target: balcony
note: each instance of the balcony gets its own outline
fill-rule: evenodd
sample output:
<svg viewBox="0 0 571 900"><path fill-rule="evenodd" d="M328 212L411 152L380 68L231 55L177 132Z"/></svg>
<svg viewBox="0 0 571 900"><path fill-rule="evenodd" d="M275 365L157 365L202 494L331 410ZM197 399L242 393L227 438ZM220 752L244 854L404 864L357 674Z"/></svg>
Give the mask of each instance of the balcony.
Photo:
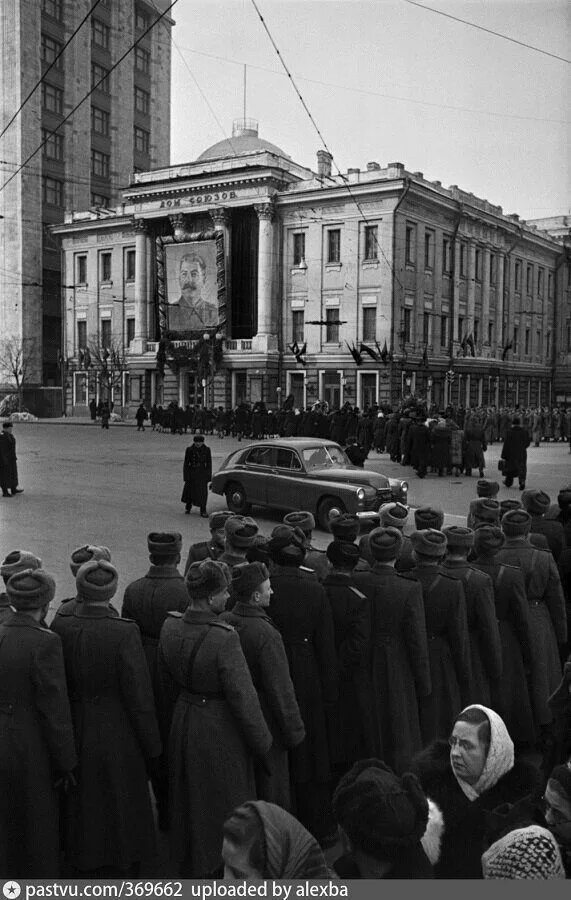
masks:
<svg viewBox="0 0 571 900"><path fill-rule="evenodd" d="M236 351L249 352L252 348L252 339L238 339L236 340L225 340L225 351ZM199 340L181 340L171 342L175 349L192 349L198 344ZM146 353L157 353L159 345L159 341L146 341Z"/></svg>

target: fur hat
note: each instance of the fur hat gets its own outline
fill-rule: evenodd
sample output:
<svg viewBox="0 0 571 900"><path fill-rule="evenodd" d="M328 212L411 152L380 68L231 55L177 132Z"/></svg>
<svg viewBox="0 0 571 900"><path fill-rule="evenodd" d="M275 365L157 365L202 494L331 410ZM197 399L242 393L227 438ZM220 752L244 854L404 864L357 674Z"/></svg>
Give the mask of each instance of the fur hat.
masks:
<svg viewBox="0 0 571 900"><path fill-rule="evenodd" d="M308 511L297 511L286 514L283 519L284 524L299 528L305 532L312 532L316 524L313 514Z"/></svg>
<svg viewBox="0 0 571 900"><path fill-rule="evenodd" d="M565 509L571 505L571 483L565 486L559 491L558 496L558 504L561 510Z"/></svg>
<svg viewBox="0 0 571 900"><path fill-rule="evenodd" d="M213 512L209 517L209 530L214 531L224 529L227 520L235 516L236 515L228 510L220 510L222 511Z"/></svg>
<svg viewBox="0 0 571 900"><path fill-rule="evenodd" d="M523 505L520 499L516 498L508 498L500 501L500 520L506 512L516 509L522 509Z"/></svg>
<svg viewBox="0 0 571 900"><path fill-rule="evenodd" d="M551 832L538 825L530 825L510 832L490 846L482 857L482 870L485 879L515 879L534 880L565 879L565 872L557 842Z"/></svg>
<svg viewBox="0 0 571 900"><path fill-rule="evenodd" d="M185 578L186 586L191 599L207 599L213 594L219 593L230 586L232 579L231 571L227 564L216 560L207 559L192 563L187 572Z"/></svg>
<svg viewBox="0 0 571 900"><path fill-rule="evenodd" d="M182 548L182 535L177 532L154 532L148 534L147 541L149 553L158 556L167 556L179 554Z"/></svg>
<svg viewBox="0 0 571 900"><path fill-rule="evenodd" d="M346 541L332 540L326 550L327 556L332 565L336 568L346 569L351 570L355 568L360 558L360 551L356 544Z"/></svg>
<svg viewBox="0 0 571 900"><path fill-rule="evenodd" d="M530 531L531 525L531 517L529 513L522 509L517 509L506 512L502 518L501 525L506 537L523 536L527 535Z"/></svg>
<svg viewBox="0 0 571 900"><path fill-rule="evenodd" d="M205 442L205 438L204 435L195 435L192 441L196 444L201 444Z"/></svg>
<svg viewBox="0 0 571 900"><path fill-rule="evenodd" d="M258 526L253 518L235 515L230 518L227 518L224 525L225 536L235 547L246 548L251 546L258 531Z"/></svg>
<svg viewBox="0 0 571 900"><path fill-rule="evenodd" d="M389 561L397 558L401 550L403 542L403 538L401 529L393 526L384 526L374 529L368 536L370 553L375 561Z"/></svg>
<svg viewBox="0 0 571 900"><path fill-rule="evenodd" d="M434 529L423 529L412 533L410 539L413 545L413 549L425 556L440 558L445 555L447 547L447 541L446 537L441 531Z"/></svg>
<svg viewBox="0 0 571 900"><path fill-rule="evenodd" d="M387 854L413 847L419 843L427 826L429 809L427 799L416 776L410 773L398 777L387 765L376 759L366 759L356 763L340 781L333 796L333 813L338 823L356 847L375 858L382 858Z"/></svg>
<svg viewBox="0 0 571 900"><path fill-rule="evenodd" d="M499 482L483 478L477 481L476 489L477 489L477 497L491 498L497 495L500 487Z"/></svg>
<svg viewBox="0 0 571 900"><path fill-rule="evenodd" d="M234 595L249 598L254 591L265 581L269 579L269 573L268 569L264 563L258 562L253 562L249 563L242 563L233 567L232 572L232 590Z"/></svg>
<svg viewBox="0 0 571 900"><path fill-rule="evenodd" d="M6 586L6 591L10 605L19 611L29 611L42 608L54 599L56 586L54 578L40 567L35 569L27 569L14 573L9 579Z"/></svg>
<svg viewBox="0 0 571 900"><path fill-rule="evenodd" d="M10 421L4 421L2 425L3 429L13 428L13 423Z"/></svg>
<svg viewBox="0 0 571 900"><path fill-rule="evenodd" d="M474 545L477 555L492 556L496 554L505 544L506 538L500 526L482 525L474 532Z"/></svg>
<svg viewBox="0 0 571 900"><path fill-rule="evenodd" d="M444 514L442 510L435 507L423 506L418 508L414 512L415 526L418 530L427 529L439 529L442 527L444 519Z"/></svg>
<svg viewBox="0 0 571 900"><path fill-rule="evenodd" d="M442 530L443 534L446 536L448 547L456 547L465 549L469 549L474 546L474 532L472 529L460 526L453 526L444 527Z"/></svg>
<svg viewBox="0 0 571 900"><path fill-rule="evenodd" d="M87 545L78 548L72 552L70 566L72 573L75 577L80 567L87 562L94 560L103 559L109 562L111 561L111 554L109 549L103 546Z"/></svg>
<svg viewBox="0 0 571 900"><path fill-rule="evenodd" d="M383 505L379 511L381 526L391 526L402 530L406 523L408 515L408 508L403 504L396 502Z"/></svg>
<svg viewBox="0 0 571 900"><path fill-rule="evenodd" d="M341 541L354 542L359 534L360 528L360 522L358 516L351 514L344 513L337 516L332 517L329 522L329 530L336 540Z"/></svg>
<svg viewBox="0 0 571 900"><path fill-rule="evenodd" d="M543 491L538 489L527 489L522 492L521 498L524 509L532 515L543 515L549 508L551 501L549 495Z"/></svg>
<svg viewBox="0 0 571 900"><path fill-rule="evenodd" d="M42 561L36 556L28 551L17 550L9 552L0 567L0 575L5 579L9 579L14 573L29 569L35 570L42 568Z"/></svg>
<svg viewBox="0 0 571 900"><path fill-rule="evenodd" d="M268 550L273 561L280 565L286 565L299 566L304 560L306 553L306 541L304 532L299 528L281 524L275 527L272 532L271 537L268 543Z"/></svg>
<svg viewBox="0 0 571 900"><path fill-rule="evenodd" d="M255 536L253 544L246 550L246 560L249 562L262 562L268 567L269 567L271 560L268 548L269 539L261 534Z"/></svg>
<svg viewBox="0 0 571 900"><path fill-rule="evenodd" d="M109 602L115 594L118 586L118 573L115 567L105 559L92 559L81 566L78 570L76 576L76 585L78 593L82 600L96 602L104 601Z"/></svg>

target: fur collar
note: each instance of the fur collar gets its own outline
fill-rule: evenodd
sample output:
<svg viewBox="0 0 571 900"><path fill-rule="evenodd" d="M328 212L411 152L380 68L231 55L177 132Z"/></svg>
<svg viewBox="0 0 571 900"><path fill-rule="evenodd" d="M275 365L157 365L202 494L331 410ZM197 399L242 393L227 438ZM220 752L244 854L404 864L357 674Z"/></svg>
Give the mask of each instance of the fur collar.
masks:
<svg viewBox="0 0 571 900"><path fill-rule="evenodd" d="M429 811L428 820L425 832L421 839L421 845L432 866L436 865L440 859L442 839L444 832L444 818L442 812L435 802L428 798Z"/></svg>

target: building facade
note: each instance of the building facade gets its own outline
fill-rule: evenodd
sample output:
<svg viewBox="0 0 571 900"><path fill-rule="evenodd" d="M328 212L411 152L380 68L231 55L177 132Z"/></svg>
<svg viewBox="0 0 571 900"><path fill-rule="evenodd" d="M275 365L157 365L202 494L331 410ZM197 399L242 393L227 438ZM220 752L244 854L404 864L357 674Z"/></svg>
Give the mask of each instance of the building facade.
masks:
<svg viewBox="0 0 571 900"><path fill-rule="evenodd" d="M170 122L171 20L165 17L145 34L167 2L101 0L60 57L63 46L93 6L90 0L2 0L0 26L2 46L0 61L1 128L15 117L0 140L2 184L15 175L0 193L0 325L0 335L22 343L26 359L26 381L30 384L49 386L60 384L60 349L62 345L62 288L60 247L48 227L63 221L66 210L101 209L102 215L120 201L122 189L129 183L133 172L166 165L170 157ZM17 175L17 168L44 142L43 147ZM139 39L135 47L113 72L113 64Z"/></svg>
<svg viewBox="0 0 571 900"><path fill-rule="evenodd" d="M330 155L320 150L315 173L298 165L279 148L259 138L256 122L236 122L232 137L206 150L195 163L137 174L123 194L121 213L111 217L95 211L70 215L52 232L61 239L65 281L75 286L65 291L65 355L68 367L66 405L69 412L85 413L90 398L109 390L110 367L114 369L112 400L132 413L140 401L231 407L242 401L278 406L291 393L299 407L321 399L336 407L347 401L362 408L377 403L393 405L410 393L443 407L450 402L462 406L554 403L555 320L569 263L562 260L562 245L543 232L454 186L446 188L395 162L383 167L374 162L341 176L332 176ZM194 304L204 318L182 322L187 274L194 264L196 278L211 285Z"/></svg>

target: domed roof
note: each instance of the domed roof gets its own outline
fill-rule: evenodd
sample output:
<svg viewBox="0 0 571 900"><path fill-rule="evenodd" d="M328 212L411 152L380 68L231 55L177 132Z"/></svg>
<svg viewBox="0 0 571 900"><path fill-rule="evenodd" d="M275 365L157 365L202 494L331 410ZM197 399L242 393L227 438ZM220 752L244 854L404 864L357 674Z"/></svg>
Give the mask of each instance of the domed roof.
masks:
<svg viewBox="0 0 571 900"><path fill-rule="evenodd" d="M211 160L228 157L237 157L258 152L271 152L287 159L291 159L282 149L268 141L258 138L258 123L254 120L243 119L233 122L232 137L220 141L208 148L198 157L197 161Z"/></svg>

